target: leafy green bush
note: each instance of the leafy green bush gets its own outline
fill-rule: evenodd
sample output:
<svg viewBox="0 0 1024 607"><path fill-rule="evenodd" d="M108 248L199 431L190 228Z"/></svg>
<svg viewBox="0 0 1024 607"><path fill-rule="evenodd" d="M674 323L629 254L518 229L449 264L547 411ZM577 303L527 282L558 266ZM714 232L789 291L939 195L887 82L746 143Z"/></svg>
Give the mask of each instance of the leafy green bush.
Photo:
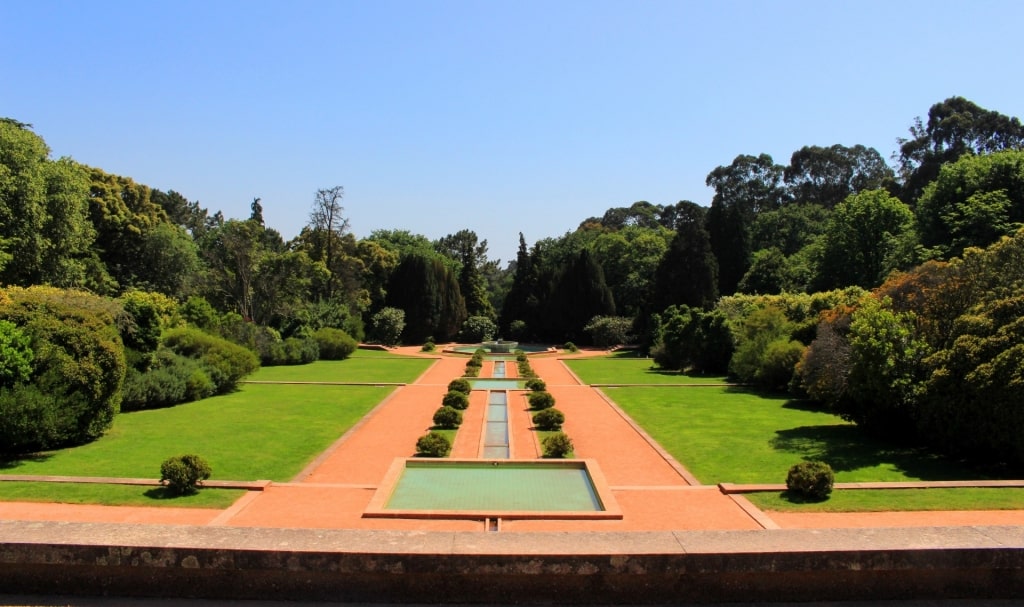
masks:
<svg viewBox="0 0 1024 607"><path fill-rule="evenodd" d="M320 353L317 340L313 338L290 337L282 341L276 342L260 354L261 365L268 366L295 365L308 364L318 360Z"/></svg>
<svg viewBox="0 0 1024 607"><path fill-rule="evenodd" d="M468 396L471 393L472 389L470 382L463 378L456 378L449 383L447 387L449 392L453 391L460 392Z"/></svg>
<svg viewBox="0 0 1024 607"><path fill-rule="evenodd" d="M13 323L5 320L0 320L0 386L8 386L18 383L28 381L31 373L34 354L31 348L30 338Z"/></svg>
<svg viewBox="0 0 1024 607"><path fill-rule="evenodd" d="M784 338L779 338L769 343L763 352L757 375L757 380L759 384L774 390L782 390L788 387L793 379L797 364L800 360L805 348L801 342Z"/></svg>
<svg viewBox="0 0 1024 607"><path fill-rule="evenodd" d="M356 340L343 330L330 327L324 327L314 332L314 338L317 344L319 352L319 359L324 360L342 360L346 359L354 353L358 346Z"/></svg>
<svg viewBox="0 0 1024 607"><path fill-rule="evenodd" d="M547 431L560 430L565 420L564 414L556 408L548 408L540 411L533 416L533 422L536 428L543 431Z"/></svg>
<svg viewBox="0 0 1024 607"><path fill-rule="evenodd" d="M570 438L563 432L559 431L543 439L542 444L545 458L565 458L573 452L573 444Z"/></svg>
<svg viewBox="0 0 1024 607"><path fill-rule="evenodd" d="M205 370L205 366L199 361L178 355L166 348L161 348L154 354L154 362L146 373L130 367L124 382L124 394L120 409L127 411L167 407L208 397L215 393L216 386Z"/></svg>
<svg viewBox="0 0 1024 607"><path fill-rule="evenodd" d="M211 473L211 469L207 462L198 455L188 454L167 459L161 465L161 483L166 483L167 491L173 495L187 495L196 493L203 480L209 479Z"/></svg>
<svg viewBox="0 0 1024 607"><path fill-rule="evenodd" d="M526 335L528 327L526 322L522 320L513 320L509 325L509 334L513 340L520 340Z"/></svg>
<svg viewBox="0 0 1024 607"><path fill-rule="evenodd" d="M532 378L526 381L525 386L528 389L535 392L540 392L546 390L546 383L542 379L536 378Z"/></svg>
<svg viewBox="0 0 1024 607"><path fill-rule="evenodd" d="M7 386L0 386L0 452L13 453L42 450L70 444L79 444L96 439L110 426L120 404L126 367L125 354L116 320L125 313L118 302L83 292L45 287L18 288L12 287L0 291L0 318L17 327L17 333L28 338L32 353L30 375L25 376L23 339L13 332L8 331Z"/></svg>
<svg viewBox="0 0 1024 607"><path fill-rule="evenodd" d="M431 432L417 439L416 448L417 455L423 457L443 457L447 456L451 449L451 442L443 435L436 432Z"/></svg>
<svg viewBox="0 0 1024 607"><path fill-rule="evenodd" d="M233 390L240 379L256 370L259 366L259 362L255 354L246 348L196 329L171 329L164 337L164 342L167 347L178 354L201 361L216 386L216 393L221 394Z"/></svg>
<svg viewBox="0 0 1024 607"><path fill-rule="evenodd" d="M493 339L498 329L497 325L488 316L471 316L466 319L461 328L459 337L464 343L485 342Z"/></svg>
<svg viewBox="0 0 1024 607"><path fill-rule="evenodd" d="M405 312L401 309L393 307L385 307L372 316L371 320L372 334L375 339L385 346L395 346L400 343L400 339L406 325Z"/></svg>
<svg viewBox="0 0 1024 607"><path fill-rule="evenodd" d="M446 405L439 408L433 416L433 421L436 426L441 428L448 429L456 428L461 424L463 420L461 411L455 408Z"/></svg>
<svg viewBox="0 0 1024 607"><path fill-rule="evenodd" d="M537 410L541 410L553 407L555 403L555 399L549 392L543 391L529 393L527 397L531 409Z"/></svg>
<svg viewBox="0 0 1024 607"><path fill-rule="evenodd" d="M424 352L434 352L436 349L436 344L432 341L428 341L423 344L421 350Z"/></svg>
<svg viewBox="0 0 1024 607"><path fill-rule="evenodd" d="M210 303L204 298L197 296L190 296L186 302L180 306L180 313L188 323L204 330L212 332L216 330L220 322L220 316Z"/></svg>
<svg viewBox="0 0 1024 607"><path fill-rule="evenodd" d="M474 378L479 376L482 367L476 366L471 366L467 365L464 374L466 377L470 377Z"/></svg>
<svg viewBox="0 0 1024 607"><path fill-rule="evenodd" d="M610 316L594 316L587 324L583 330L588 333L593 344L603 348L629 343L635 341L634 337L630 334L632 330L633 319L628 317Z"/></svg>
<svg viewBox="0 0 1024 607"><path fill-rule="evenodd" d="M468 395L462 392L452 390L446 393L442 399L442 405L451 407L458 410L464 410L468 408L469 402Z"/></svg>
<svg viewBox="0 0 1024 607"><path fill-rule="evenodd" d="M571 353L575 353L579 351L578 347L574 343L570 341L563 344L563 349Z"/></svg>
<svg viewBox="0 0 1024 607"><path fill-rule="evenodd" d="M791 467L788 472L786 480L787 491L805 501L822 501L828 499L834 485L834 474L832 468L826 463L818 461L805 461Z"/></svg>
<svg viewBox="0 0 1024 607"><path fill-rule="evenodd" d="M218 336L232 343L245 347L257 355L259 359L273 360L274 355L271 350L282 341L282 335L274 328L263 326L247 320L237 313L225 313L221 318L216 332L204 331L210 334ZM289 335L293 338L297 335Z"/></svg>
<svg viewBox="0 0 1024 607"><path fill-rule="evenodd" d="M134 291L125 294L121 299L127 318L120 331L125 347L144 353L150 353L155 351L160 344L161 326L160 311L153 299L153 295L138 291Z"/></svg>

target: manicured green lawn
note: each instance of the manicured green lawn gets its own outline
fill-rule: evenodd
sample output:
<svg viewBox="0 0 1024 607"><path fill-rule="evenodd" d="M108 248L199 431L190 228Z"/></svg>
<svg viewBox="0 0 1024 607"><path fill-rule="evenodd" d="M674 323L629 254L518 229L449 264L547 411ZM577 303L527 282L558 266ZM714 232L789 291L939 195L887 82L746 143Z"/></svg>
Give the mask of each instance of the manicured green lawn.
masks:
<svg viewBox="0 0 1024 607"><path fill-rule="evenodd" d="M936 488L932 489L883 490L834 490L829 499L818 503L793 503L780 493L763 493L745 494L749 500L763 510L809 512L873 512L902 510L906 511L963 510L1014 510L1024 508L1024 488Z"/></svg>
<svg viewBox="0 0 1024 607"><path fill-rule="evenodd" d="M574 373L586 384L714 384L723 383L727 380L721 376L710 376L692 375L658 369L652 359L621 357L596 357L580 359L567 359L565 362Z"/></svg>
<svg viewBox="0 0 1024 607"><path fill-rule="evenodd" d="M47 502L55 502L73 504L97 504L131 506L150 506L163 505L176 507L224 509L228 507L246 492L242 490L214 489L202 489L194 495L168 498L163 488L157 487L71 483L47 483L10 481L0 483L0 499L8 501Z"/></svg>
<svg viewBox="0 0 1024 607"><path fill-rule="evenodd" d="M305 365L264 367L248 377L245 381L335 382L348 383L411 383L432 365L435 361L427 358L401 357L380 353L384 355L357 356L341 361L318 361Z"/></svg>
<svg viewBox="0 0 1024 607"><path fill-rule="evenodd" d="M21 474L158 478L161 463L169 457L187 453L196 453L208 460L213 472L211 479L287 481L381 401L393 389L370 386L343 386L263 384L244 386L237 392L171 408L119 414L109 432L99 440L82 446L0 463L0 471L6 474Z"/></svg>
<svg viewBox="0 0 1024 607"><path fill-rule="evenodd" d="M87 445L0 462L0 474L158 478L161 463L170 456L195 452L210 462L213 480L289 480L389 394L391 387L284 384L244 384L237 392L171 408L120 414L104 437ZM166 499L162 488L113 485L0 481L0 499L135 505L163 505L224 508L240 496L242 491L204 489L194 496ZM308 365L264 368L248 379L271 381L402 383L414 381L435 361L428 359L394 356L389 353L361 350L347 361L322 361Z"/></svg>
<svg viewBox="0 0 1024 607"><path fill-rule="evenodd" d="M829 462L836 474L836 482L978 479L978 473L947 460L914 449L893 447L867 438L854 426L833 415L808 408L805 402L722 387L665 388L651 387L606 388L605 392L654 438L703 483L784 483L789 467L807 458Z"/></svg>
<svg viewBox="0 0 1024 607"><path fill-rule="evenodd" d="M358 348L349 358L349 360L356 358L367 358L390 359L402 359L415 358L413 357L384 350Z"/></svg>

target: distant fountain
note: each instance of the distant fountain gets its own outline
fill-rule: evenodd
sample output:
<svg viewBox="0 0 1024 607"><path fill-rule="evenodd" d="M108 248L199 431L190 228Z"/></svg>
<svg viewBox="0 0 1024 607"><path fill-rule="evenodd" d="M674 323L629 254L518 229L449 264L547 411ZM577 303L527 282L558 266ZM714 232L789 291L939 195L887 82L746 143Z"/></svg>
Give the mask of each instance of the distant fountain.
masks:
<svg viewBox="0 0 1024 607"><path fill-rule="evenodd" d="M514 341L505 341L500 338L494 341L486 341L481 344L484 349L491 353L498 353L507 354L513 352L519 344Z"/></svg>

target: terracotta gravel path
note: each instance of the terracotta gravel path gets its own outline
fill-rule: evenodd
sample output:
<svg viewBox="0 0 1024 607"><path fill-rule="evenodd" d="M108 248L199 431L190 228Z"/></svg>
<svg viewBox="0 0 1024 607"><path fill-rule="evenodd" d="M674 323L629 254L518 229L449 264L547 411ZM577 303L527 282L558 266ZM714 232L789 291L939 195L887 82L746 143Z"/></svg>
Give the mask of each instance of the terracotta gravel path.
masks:
<svg viewBox="0 0 1024 607"><path fill-rule="evenodd" d="M246 527L483 531L482 521L362 518L362 514L393 460L413 456L416 439L428 430L449 382L463 373L466 356L435 356L436 361L416 382L396 389L372 412L316 460L291 483L273 483L263 491L251 491L226 510L157 507L151 508L0 502L0 519L20 520L141 523L181 525L220 525ZM529 359L566 416L565 432L572 438L577 458L596 459L625 517L614 521L503 520L501 531L589 531L736 530L770 528L839 528L980 525L1024 525L1024 510L984 512L915 512L836 514L763 513L751 507L744 498L725 495L715 486L698 486L683 468L628 421L624 414L595 389L581 384L557 356L543 355ZM523 391L509 392L510 447L513 459L536 459L540 453ZM487 399L486 391L473 391L451 456L472 459L479 456ZM516 377L515 361L506 365L506 377ZM490 377L493 371L493 362L486 362L481 377ZM416 348L399 350L404 354L419 355Z"/></svg>

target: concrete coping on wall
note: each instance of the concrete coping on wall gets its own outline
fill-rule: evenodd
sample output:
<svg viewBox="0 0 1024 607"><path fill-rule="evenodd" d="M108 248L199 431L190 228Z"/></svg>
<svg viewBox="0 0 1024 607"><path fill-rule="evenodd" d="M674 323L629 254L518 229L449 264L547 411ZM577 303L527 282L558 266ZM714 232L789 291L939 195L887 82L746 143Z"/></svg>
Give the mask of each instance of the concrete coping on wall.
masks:
<svg viewBox="0 0 1024 607"><path fill-rule="evenodd" d="M802 530L549 533L427 532L181 526L95 523L0 521L0 587L15 593L61 593L139 596L397 602L470 602L663 603L956 598L1008 598L1024 596L1024 527L992 526Z"/></svg>

